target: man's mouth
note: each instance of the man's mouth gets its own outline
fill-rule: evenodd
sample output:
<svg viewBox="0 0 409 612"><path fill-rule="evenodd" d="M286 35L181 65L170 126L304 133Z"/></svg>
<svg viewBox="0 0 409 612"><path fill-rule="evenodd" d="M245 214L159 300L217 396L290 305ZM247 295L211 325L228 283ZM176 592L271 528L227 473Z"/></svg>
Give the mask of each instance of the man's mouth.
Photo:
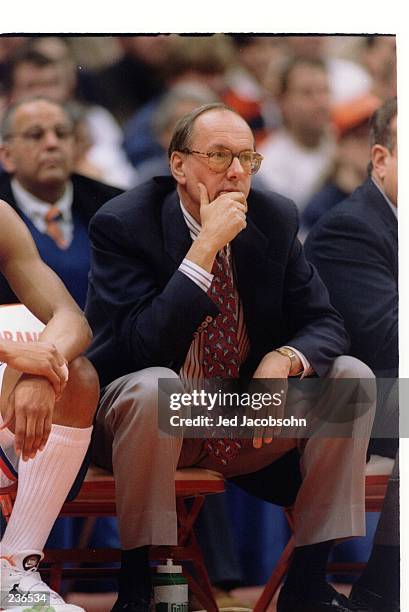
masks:
<svg viewBox="0 0 409 612"><path fill-rule="evenodd" d="M233 189L228 189L219 191L218 194L219 195L227 193L233 193L241 190L237 189L235 189L231 188Z"/></svg>
<svg viewBox="0 0 409 612"><path fill-rule="evenodd" d="M42 160L42 165L48 167L52 167L61 166L63 162L62 161L60 158L46 158Z"/></svg>

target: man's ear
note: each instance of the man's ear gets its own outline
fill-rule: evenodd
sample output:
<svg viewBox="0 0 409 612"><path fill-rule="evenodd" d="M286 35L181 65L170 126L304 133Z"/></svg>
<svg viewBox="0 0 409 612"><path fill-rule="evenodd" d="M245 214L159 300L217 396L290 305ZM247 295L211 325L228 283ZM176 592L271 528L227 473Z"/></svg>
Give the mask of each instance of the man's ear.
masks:
<svg viewBox="0 0 409 612"><path fill-rule="evenodd" d="M7 173L11 174L15 172L15 167L14 160L9 147L8 144L2 144L0 147L0 160L1 164Z"/></svg>
<svg viewBox="0 0 409 612"><path fill-rule="evenodd" d="M382 183L384 179L387 167L388 159L390 154L387 148L379 144L375 144L371 150L371 158L373 170L377 177Z"/></svg>
<svg viewBox="0 0 409 612"><path fill-rule="evenodd" d="M181 185L185 185L186 181L184 165L184 155L177 151L174 151L171 156L170 163L170 168L172 175L177 182Z"/></svg>

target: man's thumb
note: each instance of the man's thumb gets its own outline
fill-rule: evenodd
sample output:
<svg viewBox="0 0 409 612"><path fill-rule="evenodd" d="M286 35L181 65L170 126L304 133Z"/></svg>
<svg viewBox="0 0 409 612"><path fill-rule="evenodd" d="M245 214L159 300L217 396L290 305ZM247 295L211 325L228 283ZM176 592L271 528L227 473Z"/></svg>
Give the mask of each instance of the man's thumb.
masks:
<svg viewBox="0 0 409 612"><path fill-rule="evenodd" d="M201 206L209 204L209 198L206 186L202 183L199 182L198 185L199 194L200 198L200 204Z"/></svg>

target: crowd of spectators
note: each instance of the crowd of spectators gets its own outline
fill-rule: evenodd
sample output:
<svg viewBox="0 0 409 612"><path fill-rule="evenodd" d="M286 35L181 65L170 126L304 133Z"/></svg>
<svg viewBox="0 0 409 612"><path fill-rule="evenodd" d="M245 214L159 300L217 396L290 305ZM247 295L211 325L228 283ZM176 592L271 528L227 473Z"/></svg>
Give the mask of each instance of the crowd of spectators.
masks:
<svg viewBox="0 0 409 612"><path fill-rule="evenodd" d="M350 126L337 124L340 105L348 117L356 115L369 94L378 98L380 102L396 95L396 59L394 36L311 36L223 35L200 36L164 34L153 36L96 37L16 37L4 36L0 38L0 113L10 103L31 95L44 95L67 106L76 124L76 172L121 188L130 188L158 173L168 173L165 152L173 126L183 113L196 105L220 99L239 112L255 131L257 147L265 157L257 183L294 199L301 212L340 171L354 144L363 141L354 117ZM341 193L349 193L363 178L357 170L358 175ZM350 146L348 150L344 139L347 133ZM312 224L308 213L305 228Z"/></svg>
<svg viewBox="0 0 409 612"><path fill-rule="evenodd" d="M253 186L278 192L294 200L300 212L302 240L324 212L351 194L364 179L369 152L368 132L369 118L384 101L396 95L396 52L394 36L305 36L231 35L191 36L162 34L154 36L91 37L87 40L81 37L0 36L0 118L7 117L8 106L36 96L46 97L49 101L63 106L74 126L73 161L66 176L81 175L120 189L129 189L156 175L169 174L167 151L174 126L179 118L197 106L216 101L224 102L241 114L254 130L257 150L265 157ZM0 173L6 174L9 167L3 162Z"/></svg>

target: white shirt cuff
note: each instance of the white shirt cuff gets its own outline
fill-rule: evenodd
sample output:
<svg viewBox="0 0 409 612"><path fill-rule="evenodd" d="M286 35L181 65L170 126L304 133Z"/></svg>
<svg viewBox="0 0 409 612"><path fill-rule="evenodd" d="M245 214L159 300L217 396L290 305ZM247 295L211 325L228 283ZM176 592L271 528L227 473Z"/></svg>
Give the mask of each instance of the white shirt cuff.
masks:
<svg viewBox="0 0 409 612"><path fill-rule="evenodd" d="M301 361L303 368L303 372L300 378L303 378L313 373L313 370L309 362L305 356L299 351L293 347L285 344L285 348L289 348L290 349L298 356Z"/></svg>
<svg viewBox="0 0 409 612"><path fill-rule="evenodd" d="M208 272L198 265L189 260L185 258L179 266L179 270L189 278L200 287L203 291L207 292L211 285L214 275Z"/></svg>

